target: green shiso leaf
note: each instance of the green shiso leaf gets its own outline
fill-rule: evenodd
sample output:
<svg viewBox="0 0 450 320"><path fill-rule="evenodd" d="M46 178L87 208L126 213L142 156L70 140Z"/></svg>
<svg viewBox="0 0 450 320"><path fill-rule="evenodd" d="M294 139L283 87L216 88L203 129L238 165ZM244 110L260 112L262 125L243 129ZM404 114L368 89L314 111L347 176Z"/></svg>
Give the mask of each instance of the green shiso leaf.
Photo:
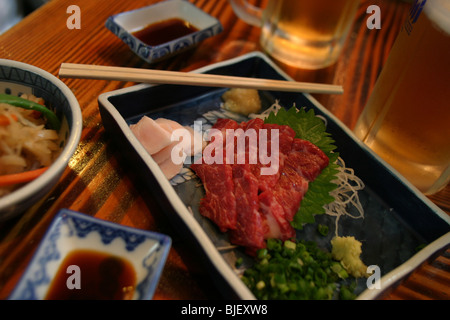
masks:
<svg viewBox="0 0 450 320"><path fill-rule="evenodd" d="M326 126L323 120L316 116L313 109L307 111L303 108L299 109L293 107L287 110L282 107L276 114L272 113L266 118L265 122L268 123L290 126L296 133L296 137L311 142L321 149L329 158L329 164L314 181L310 182L308 189L302 200L300 207L291 224L296 229L302 229L304 224L315 222L314 215L325 213L324 206L336 200L329 194L338 186L333 182L338 172L338 165L336 164L339 154L333 151L336 149L335 142L326 130Z"/></svg>

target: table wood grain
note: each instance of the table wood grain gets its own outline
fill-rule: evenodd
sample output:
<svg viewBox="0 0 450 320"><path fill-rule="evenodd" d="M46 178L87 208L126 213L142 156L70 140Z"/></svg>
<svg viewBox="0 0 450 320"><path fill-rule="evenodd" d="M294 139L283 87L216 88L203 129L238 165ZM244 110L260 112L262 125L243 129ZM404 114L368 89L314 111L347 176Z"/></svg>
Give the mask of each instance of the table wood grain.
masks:
<svg viewBox="0 0 450 320"><path fill-rule="evenodd" d="M173 244L154 299L218 299L225 298L209 279L205 268L196 258L192 249L175 230L148 190L142 186L104 129L98 109L97 97L102 93L134 85L130 82L72 79L63 79L79 101L83 116L83 130L80 144L58 184L38 203L22 215L0 224L0 299L6 299L22 274L55 214L62 208L67 208L125 225L170 234ZM195 5L219 19L225 29L222 33L205 41L197 47L172 58L153 65L143 62L103 25L110 15L148 5L158 1L146 0L122 1L96 0L79 0L75 2L81 8L81 28L69 30L65 24L69 14L65 11L74 1L62 0L52 0L28 16L18 24L0 36L0 58L12 59L34 65L56 75L62 62L188 71L261 49L258 43L259 29L248 25L237 18L226 0L190 0ZM362 0L350 35L339 61L331 67L314 71L299 69L279 64L290 76L299 81L306 81L343 85L345 92L341 95L313 95L349 128L354 126L410 7L409 2L389 0ZM425 263L415 271L393 291L382 299L450 299L450 252L448 251ZM366 26L367 15L366 10L373 3L381 8L381 29L369 30ZM441 192L429 198L450 215L450 186ZM252 0L255 4L265 6L266 0Z"/></svg>

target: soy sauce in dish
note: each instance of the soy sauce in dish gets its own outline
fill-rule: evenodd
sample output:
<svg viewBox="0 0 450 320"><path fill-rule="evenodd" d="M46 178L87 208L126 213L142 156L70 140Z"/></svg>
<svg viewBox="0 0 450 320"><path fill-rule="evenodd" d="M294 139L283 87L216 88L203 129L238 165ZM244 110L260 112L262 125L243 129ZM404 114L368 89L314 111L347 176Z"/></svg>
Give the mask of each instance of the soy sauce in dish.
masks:
<svg viewBox="0 0 450 320"><path fill-rule="evenodd" d="M135 271L130 262L120 257L104 252L82 249L84 250L74 250L68 254L57 271L45 298L47 300L128 300L132 299L136 283L136 276ZM74 266L79 268L74 269Z"/></svg>
<svg viewBox="0 0 450 320"><path fill-rule="evenodd" d="M149 45L154 46L159 45L198 31L198 28L194 26L189 22L179 18L170 18L162 21L150 24L143 28L132 33L136 38Z"/></svg>

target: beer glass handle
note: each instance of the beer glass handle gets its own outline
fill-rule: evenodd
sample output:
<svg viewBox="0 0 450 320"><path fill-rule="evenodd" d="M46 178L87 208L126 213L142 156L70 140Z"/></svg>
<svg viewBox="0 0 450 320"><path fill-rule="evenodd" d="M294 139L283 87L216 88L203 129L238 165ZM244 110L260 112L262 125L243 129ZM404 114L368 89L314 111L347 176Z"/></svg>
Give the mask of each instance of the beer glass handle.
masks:
<svg viewBox="0 0 450 320"><path fill-rule="evenodd" d="M244 0L228 0L237 16L244 21L249 24L254 26L261 27L262 23L262 14L263 10L262 9L250 4Z"/></svg>

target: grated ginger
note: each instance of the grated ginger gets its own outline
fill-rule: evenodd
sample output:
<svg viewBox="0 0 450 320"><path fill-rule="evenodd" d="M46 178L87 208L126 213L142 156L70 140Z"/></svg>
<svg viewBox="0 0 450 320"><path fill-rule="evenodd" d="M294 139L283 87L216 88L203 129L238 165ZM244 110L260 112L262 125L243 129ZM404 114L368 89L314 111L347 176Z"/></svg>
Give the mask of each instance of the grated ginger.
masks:
<svg viewBox="0 0 450 320"><path fill-rule="evenodd" d="M232 88L224 93L222 97L224 100L223 108L226 110L238 113L246 116L252 113L258 113L261 109L261 101L257 90L253 89L236 88Z"/></svg>
<svg viewBox="0 0 450 320"><path fill-rule="evenodd" d="M362 244L352 236L342 237L336 236L331 240L332 250L332 254L333 258L341 262L341 263L348 273L357 278L362 276L366 277L370 274L367 274L367 267L360 258L362 251L361 246Z"/></svg>

